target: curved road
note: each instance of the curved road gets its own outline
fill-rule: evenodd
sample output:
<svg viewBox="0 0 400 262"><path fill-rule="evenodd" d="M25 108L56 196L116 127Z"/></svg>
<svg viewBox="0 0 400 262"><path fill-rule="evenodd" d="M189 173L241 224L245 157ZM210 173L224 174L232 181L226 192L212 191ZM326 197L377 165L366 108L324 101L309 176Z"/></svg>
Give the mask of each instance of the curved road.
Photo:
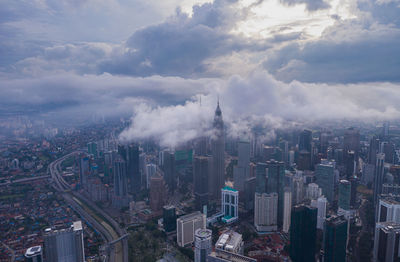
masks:
<svg viewBox="0 0 400 262"><path fill-rule="evenodd" d="M53 187L62 195L65 200L75 211L79 213L84 220L85 220L98 231L106 243L106 250L108 254L108 261L113 262L128 262L128 245L126 237L127 235L126 231L120 227L118 223L89 199L86 198L77 192L72 191L70 186L63 178L61 173L60 164L67 158L81 152L82 151L74 151L50 163L48 170L51 176L53 183ZM115 241L120 240L122 241Z"/></svg>

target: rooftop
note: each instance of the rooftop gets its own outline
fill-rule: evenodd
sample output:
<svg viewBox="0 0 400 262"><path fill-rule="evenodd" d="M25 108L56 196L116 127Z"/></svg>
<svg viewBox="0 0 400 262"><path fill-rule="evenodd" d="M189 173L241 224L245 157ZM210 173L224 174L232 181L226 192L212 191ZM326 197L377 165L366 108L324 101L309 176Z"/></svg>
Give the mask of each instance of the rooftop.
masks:
<svg viewBox="0 0 400 262"><path fill-rule="evenodd" d="M234 192L238 192L238 191L228 186L226 186L222 188L222 190L226 190Z"/></svg>

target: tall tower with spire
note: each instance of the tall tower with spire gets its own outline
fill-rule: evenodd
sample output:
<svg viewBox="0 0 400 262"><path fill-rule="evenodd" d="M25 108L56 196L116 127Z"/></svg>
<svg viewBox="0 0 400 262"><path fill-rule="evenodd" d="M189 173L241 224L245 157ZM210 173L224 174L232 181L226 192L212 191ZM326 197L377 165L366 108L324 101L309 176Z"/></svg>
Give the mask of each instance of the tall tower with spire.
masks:
<svg viewBox="0 0 400 262"><path fill-rule="evenodd" d="M224 125L221 110L219 104L219 99L216 107L213 125L213 133L211 138L212 158L212 177L210 186L212 199L219 199L221 196L221 189L224 185L225 181L225 148Z"/></svg>

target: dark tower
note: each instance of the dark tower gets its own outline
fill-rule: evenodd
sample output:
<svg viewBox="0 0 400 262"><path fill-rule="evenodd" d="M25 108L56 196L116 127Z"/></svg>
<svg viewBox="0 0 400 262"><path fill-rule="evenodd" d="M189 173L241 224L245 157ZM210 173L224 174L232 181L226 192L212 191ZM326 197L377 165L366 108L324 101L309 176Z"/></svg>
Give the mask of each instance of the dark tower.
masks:
<svg viewBox="0 0 400 262"><path fill-rule="evenodd" d="M317 210L316 208L311 207L304 205L298 205L292 208L291 216L290 237L290 256L293 262L311 262L315 261L316 241Z"/></svg>

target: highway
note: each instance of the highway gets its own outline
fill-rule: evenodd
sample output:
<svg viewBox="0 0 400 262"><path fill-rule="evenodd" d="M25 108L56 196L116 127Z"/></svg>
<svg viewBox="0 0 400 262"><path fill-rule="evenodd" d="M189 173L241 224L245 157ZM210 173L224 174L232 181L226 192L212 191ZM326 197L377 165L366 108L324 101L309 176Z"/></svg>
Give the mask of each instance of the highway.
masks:
<svg viewBox="0 0 400 262"><path fill-rule="evenodd" d="M106 261L113 262L128 262L128 251L127 234L125 230L120 227L118 223L89 199L86 198L77 192L71 190L71 186L63 179L60 166L63 161L69 157L80 153L80 151L74 151L54 161L49 165L48 170L53 181L52 185L62 195L65 200L76 212L98 232L99 232L106 244L106 255L107 253Z"/></svg>
<svg viewBox="0 0 400 262"><path fill-rule="evenodd" d="M8 181L4 183L0 183L0 186L6 186L11 184L20 183L26 183L26 182L50 178L50 176L48 175L43 175L45 176L40 176L25 178L14 180L8 180Z"/></svg>

